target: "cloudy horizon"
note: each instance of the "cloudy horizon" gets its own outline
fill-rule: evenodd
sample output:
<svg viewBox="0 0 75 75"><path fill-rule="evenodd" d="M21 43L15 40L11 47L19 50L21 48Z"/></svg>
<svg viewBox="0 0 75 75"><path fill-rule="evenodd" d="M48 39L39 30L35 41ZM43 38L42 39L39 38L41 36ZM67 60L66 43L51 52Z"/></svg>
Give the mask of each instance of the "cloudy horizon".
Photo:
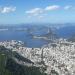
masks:
<svg viewBox="0 0 75 75"><path fill-rule="evenodd" d="M74 6L75 2L74 4L75 1L73 0L39 0L37 1L33 0L29 1L31 0L24 1L26 0L17 0L19 1L15 0L0 0L0 24L10 24L8 23L12 24L15 23L13 24L22 23L45 23L43 22L48 23L70 23L75 22L75 14L74 16L75 10L75 4Z"/></svg>

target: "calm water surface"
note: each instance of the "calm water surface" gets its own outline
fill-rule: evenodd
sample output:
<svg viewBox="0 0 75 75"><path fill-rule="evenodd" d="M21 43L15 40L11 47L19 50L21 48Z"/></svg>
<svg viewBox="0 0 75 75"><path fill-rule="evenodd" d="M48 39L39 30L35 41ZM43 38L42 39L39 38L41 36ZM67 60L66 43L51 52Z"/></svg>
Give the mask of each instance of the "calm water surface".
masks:
<svg viewBox="0 0 75 75"><path fill-rule="evenodd" d="M25 46L30 47L40 47L46 44L48 44L48 41L41 39L33 39L31 34L27 33L29 32L21 31L0 31L0 41L2 41L9 40L7 41L13 40L17 40L18 41L19 40L24 42L25 44Z"/></svg>

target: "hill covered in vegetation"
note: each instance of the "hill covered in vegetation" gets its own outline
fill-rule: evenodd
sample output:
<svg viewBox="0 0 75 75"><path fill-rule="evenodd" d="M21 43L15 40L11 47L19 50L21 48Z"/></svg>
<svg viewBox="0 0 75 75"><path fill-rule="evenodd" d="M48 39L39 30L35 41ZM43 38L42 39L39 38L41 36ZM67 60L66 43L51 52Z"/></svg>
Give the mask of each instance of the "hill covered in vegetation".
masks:
<svg viewBox="0 0 75 75"><path fill-rule="evenodd" d="M46 75L46 74L40 72L40 68L34 67L34 66L28 67L28 66L20 65L20 64L16 63L16 61L13 60L13 59L11 58L13 56L11 55L11 57L9 57L10 56L9 50L6 49L5 47L2 46L0 47L0 75ZM21 57L19 55L16 55L17 56ZM7 54L7 50L9 54ZM15 56L15 55L14 55Z"/></svg>

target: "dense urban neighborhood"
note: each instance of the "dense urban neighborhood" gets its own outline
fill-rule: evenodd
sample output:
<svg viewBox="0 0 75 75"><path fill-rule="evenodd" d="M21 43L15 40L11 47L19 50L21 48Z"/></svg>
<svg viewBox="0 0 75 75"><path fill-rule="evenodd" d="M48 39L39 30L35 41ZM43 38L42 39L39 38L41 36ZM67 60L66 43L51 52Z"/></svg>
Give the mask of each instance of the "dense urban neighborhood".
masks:
<svg viewBox="0 0 75 75"><path fill-rule="evenodd" d="M54 71L58 74L55 74L55 75L59 74L57 75L75 75L75 42L68 41L65 39L59 38L61 39L56 40L56 42L52 43L47 44L49 45L44 45L43 47L39 48L29 48L25 47L23 42L21 41L17 41L13 40L9 41L0 42L0 46L4 46L5 48L9 50L9 54L7 50L7 52L9 57L13 58L16 63L22 65L30 67L33 66L40 68L45 68L44 74L45 73L49 75L53 72L51 71ZM4 54L7 54L5 53L1 49L0 51L2 51L3 53ZM40 71L42 72L41 69ZM17 57L14 57L15 56Z"/></svg>

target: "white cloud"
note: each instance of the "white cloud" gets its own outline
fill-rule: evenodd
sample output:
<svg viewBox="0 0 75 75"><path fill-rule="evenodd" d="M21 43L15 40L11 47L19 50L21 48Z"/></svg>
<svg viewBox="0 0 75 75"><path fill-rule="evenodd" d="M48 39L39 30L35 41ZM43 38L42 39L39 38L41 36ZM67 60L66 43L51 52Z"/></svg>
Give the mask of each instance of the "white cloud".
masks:
<svg viewBox="0 0 75 75"><path fill-rule="evenodd" d="M8 13L16 11L16 7L1 7L0 9L0 13Z"/></svg>
<svg viewBox="0 0 75 75"><path fill-rule="evenodd" d="M53 10L56 10L60 8L60 6L56 5L51 5L53 6L48 6L44 9L47 10L51 10L49 11Z"/></svg>
<svg viewBox="0 0 75 75"><path fill-rule="evenodd" d="M28 11L26 11L26 13L31 15L36 16L42 13L43 13L43 9L39 8L35 8L33 9L32 9Z"/></svg>
<svg viewBox="0 0 75 75"><path fill-rule="evenodd" d="M52 6L47 6L44 8L35 8L25 12L27 14L28 14L29 17L37 17L42 18L47 15L48 13L48 11L54 11L62 9L62 10L66 9L64 10L73 9L74 7L70 5L63 6L57 5L50 5ZM46 15L44 15L45 13Z"/></svg>
<svg viewBox="0 0 75 75"><path fill-rule="evenodd" d="M45 18L43 17L45 16L41 15L37 17L40 19Z"/></svg>
<svg viewBox="0 0 75 75"><path fill-rule="evenodd" d="M42 9L43 8L35 8L25 12L28 14L32 14L37 15L45 12L46 11L51 10L49 11L54 10L61 8L59 7L61 6L56 5L51 5L53 6L48 6Z"/></svg>
<svg viewBox="0 0 75 75"><path fill-rule="evenodd" d="M28 13L28 17L29 15L32 16L39 16L45 14L46 11L51 10L49 11L54 10L61 8L59 7L61 6L56 5L51 5L53 6L48 6L44 8L35 8L25 12L27 15Z"/></svg>
<svg viewBox="0 0 75 75"><path fill-rule="evenodd" d="M63 8L66 10L72 9L72 6L70 5L66 6Z"/></svg>

